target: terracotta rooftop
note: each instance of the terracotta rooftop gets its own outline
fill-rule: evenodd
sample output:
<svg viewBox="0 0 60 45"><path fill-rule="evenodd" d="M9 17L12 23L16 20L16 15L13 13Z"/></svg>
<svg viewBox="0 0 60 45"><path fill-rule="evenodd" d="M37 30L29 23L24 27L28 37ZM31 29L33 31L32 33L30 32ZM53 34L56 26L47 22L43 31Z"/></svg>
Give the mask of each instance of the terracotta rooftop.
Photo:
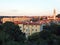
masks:
<svg viewBox="0 0 60 45"><path fill-rule="evenodd" d="M16 21L13 23L17 24L21 24L28 25L40 25L39 21L38 23L36 22L20 22Z"/></svg>

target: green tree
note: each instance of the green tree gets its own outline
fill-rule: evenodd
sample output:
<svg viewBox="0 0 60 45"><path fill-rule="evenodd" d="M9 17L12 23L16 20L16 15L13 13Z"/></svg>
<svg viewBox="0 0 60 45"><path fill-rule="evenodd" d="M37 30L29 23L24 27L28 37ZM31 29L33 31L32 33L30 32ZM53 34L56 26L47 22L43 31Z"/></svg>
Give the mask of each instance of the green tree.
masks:
<svg viewBox="0 0 60 45"><path fill-rule="evenodd" d="M4 31L2 29L0 32L0 45L5 45L7 43L5 42L11 41L11 36Z"/></svg>
<svg viewBox="0 0 60 45"><path fill-rule="evenodd" d="M56 24L51 23L53 24L49 25L48 25L44 28L46 29L38 33L33 34L30 36L29 37L29 41L32 42L36 43L36 45L59 45L60 43L60 25Z"/></svg>
<svg viewBox="0 0 60 45"><path fill-rule="evenodd" d="M0 45L26 45L28 44L24 42L25 40L25 34L21 32L21 31L18 25L16 25L12 22L6 22L0 25Z"/></svg>
<svg viewBox="0 0 60 45"><path fill-rule="evenodd" d="M10 38L16 41L24 41L25 39L25 34L21 32L21 31L18 25L16 25L12 22L5 22L3 25L3 30L12 37Z"/></svg>
<svg viewBox="0 0 60 45"><path fill-rule="evenodd" d="M60 18L60 14L59 13L56 17Z"/></svg>
<svg viewBox="0 0 60 45"><path fill-rule="evenodd" d="M0 30L4 29L3 28L1 23L0 26Z"/></svg>

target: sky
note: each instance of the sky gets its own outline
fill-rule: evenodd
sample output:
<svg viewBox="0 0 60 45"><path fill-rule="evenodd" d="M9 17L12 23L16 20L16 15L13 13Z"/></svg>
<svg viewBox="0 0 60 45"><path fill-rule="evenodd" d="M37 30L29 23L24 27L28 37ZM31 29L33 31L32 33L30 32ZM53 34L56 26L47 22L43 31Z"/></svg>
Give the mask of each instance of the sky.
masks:
<svg viewBox="0 0 60 45"><path fill-rule="evenodd" d="M34 16L38 16L45 15L43 16L48 15L53 15L53 11L55 7L57 14L60 13L60 0L0 0L0 16L31 16L29 15Z"/></svg>

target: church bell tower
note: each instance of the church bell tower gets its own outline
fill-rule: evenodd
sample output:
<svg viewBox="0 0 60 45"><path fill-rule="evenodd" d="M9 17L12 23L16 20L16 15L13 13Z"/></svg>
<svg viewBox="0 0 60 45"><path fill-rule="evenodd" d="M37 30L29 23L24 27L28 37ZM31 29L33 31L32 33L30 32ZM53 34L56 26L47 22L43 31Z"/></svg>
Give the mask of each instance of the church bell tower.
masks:
<svg viewBox="0 0 60 45"><path fill-rule="evenodd" d="M53 17L55 21L56 18L56 9L54 9L53 12Z"/></svg>

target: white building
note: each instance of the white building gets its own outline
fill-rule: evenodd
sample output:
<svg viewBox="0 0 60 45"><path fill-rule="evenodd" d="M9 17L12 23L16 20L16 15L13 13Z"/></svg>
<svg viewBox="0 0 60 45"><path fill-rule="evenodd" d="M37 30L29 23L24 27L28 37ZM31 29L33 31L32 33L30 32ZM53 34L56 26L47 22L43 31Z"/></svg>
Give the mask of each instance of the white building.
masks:
<svg viewBox="0 0 60 45"><path fill-rule="evenodd" d="M27 35L30 35L34 33L39 32L43 30L43 24L38 23L34 22L21 22L17 25L19 25L21 31Z"/></svg>

